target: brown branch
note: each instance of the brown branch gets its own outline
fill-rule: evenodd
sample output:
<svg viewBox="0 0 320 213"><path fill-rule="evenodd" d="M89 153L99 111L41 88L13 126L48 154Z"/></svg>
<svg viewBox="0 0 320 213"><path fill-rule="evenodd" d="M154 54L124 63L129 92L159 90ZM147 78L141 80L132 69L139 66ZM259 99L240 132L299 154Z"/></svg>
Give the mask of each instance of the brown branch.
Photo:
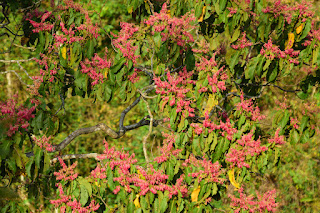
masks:
<svg viewBox="0 0 320 213"><path fill-rule="evenodd" d="M114 139L120 138L120 137L124 135L125 132L116 132L106 125L102 123L97 125L96 126L84 128L79 129L73 132L62 141L61 143L57 145L53 145L54 149L54 151L52 152L60 151L66 147L70 142L80 135L85 134L87 134L102 130L103 131L109 136Z"/></svg>

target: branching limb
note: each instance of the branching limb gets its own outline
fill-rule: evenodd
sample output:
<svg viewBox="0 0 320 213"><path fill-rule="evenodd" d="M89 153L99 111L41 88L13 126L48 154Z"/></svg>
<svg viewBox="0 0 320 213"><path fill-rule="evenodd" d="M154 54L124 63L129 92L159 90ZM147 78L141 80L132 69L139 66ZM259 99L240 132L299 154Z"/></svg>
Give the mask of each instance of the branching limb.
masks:
<svg viewBox="0 0 320 213"><path fill-rule="evenodd" d="M5 74L13 72L18 78L20 81L22 83L27 86L31 86L27 84L22 80L22 79L20 75L14 70L6 70L8 71L0 72L0 74Z"/></svg>

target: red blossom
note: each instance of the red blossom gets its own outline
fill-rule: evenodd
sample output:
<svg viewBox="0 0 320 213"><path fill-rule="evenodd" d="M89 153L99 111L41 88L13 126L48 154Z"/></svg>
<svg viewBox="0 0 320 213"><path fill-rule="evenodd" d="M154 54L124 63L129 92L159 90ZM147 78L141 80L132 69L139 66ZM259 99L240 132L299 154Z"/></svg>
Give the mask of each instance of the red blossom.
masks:
<svg viewBox="0 0 320 213"><path fill-rule="evenodd" d="M245 162L247 156L254 156L255 154L259 155L260 153L265 151L269 149L265 146L260 146L261 142L260 139L256 140L253 139L253 134L251 133L247 133L249 134L244 134L241 139L237 140L237 144L236 144L235 148L231 148L226 156L226 161L231 162L231 167L233 167L236 165L240 168L245 167L250 168L249 164Z"/></svg>
<svg viewBox="0 0 320 213"><path fill-rule="evenodd" d="M6 125L3 127L8 128L7 135L10 137L16 133L19 129L20 128L27 130L28 130L29 125L29 121L30 119L35 117L36 116L32 113L34 112L36 107L34 106L30 108L24 107L23 105L17 106L17 100L16 102L17 95L15 95L15 99L10 99L5 102L0 102L0 121L9 121L7 122L1 122Z"/></svg>
<svg viewBox="0 0 320 213"><path fill-rule="evenodd" d="M228 195L231 200L231 206L235 208L235 212L237 213L241 211L242 210L249 210L249 212L258 212L262 213L266 210L270 212L275 212L276 210L277 205L275 202L276 192L277 191L273 190L267 192L261 197L257 191L257 202L255 197L251 195L247 196L247 195L243 193L243 187L241 187L238 191L240 195L239 194L239 198L238 198L233 195Z"/></svg>
<svg viewBox="0 0 320 213"><path fill-rule="evenodd" d="M76 179L78 175L74 170L77 165L77 162L73 163L72 165L68 167L60 157L59 158L60 165L63 167L58 172L54 172L54 176L55 175L57 180L62 180L66 181L70 180L74 180Z"/></svg>

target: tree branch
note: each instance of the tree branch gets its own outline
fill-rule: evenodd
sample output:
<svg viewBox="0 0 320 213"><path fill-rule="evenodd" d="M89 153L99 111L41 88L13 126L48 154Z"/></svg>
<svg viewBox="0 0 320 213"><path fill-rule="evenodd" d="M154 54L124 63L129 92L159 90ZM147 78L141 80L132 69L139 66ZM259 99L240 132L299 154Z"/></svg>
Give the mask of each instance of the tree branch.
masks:
<svg viewBox="0 0 320 213"><path fill-rule="evenodd" d="M81 159L79 158L83 159L92 158L96 160L100 160L97 158L99 154L97 153L88 153L86 154L72 154L64 155L57 157L54 158L50 160L50 163L51 165L54 164L59 161L59 157L60 158L63 160L76 159Z"/></svg>

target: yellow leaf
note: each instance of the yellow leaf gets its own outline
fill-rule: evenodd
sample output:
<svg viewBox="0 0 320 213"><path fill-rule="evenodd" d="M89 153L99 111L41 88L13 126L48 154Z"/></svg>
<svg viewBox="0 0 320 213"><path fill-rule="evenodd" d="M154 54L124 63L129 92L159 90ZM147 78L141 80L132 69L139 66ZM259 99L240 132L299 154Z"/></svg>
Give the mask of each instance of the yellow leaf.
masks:
<svg viewBox="0 0 320 213"><path fill-rule="evenodd" d="M64 46L61 50L62 57L65 59L66 59L67 48Z"/></svg>
<svg viewBox="0 0 320 213"><path fill-rule="evenodd" d="M129 6L128 9L128 13L130 13L130 15L133 11L133 6Z"/></svg>
<svg viewBox="0 0 320 213"><path fill-rule="evenodd" d="M229 179L231 183L236 189L237 191L240 187L240 184L236 182L234 174L234 167L233 169L228 171L228 173Z"/></svg>
<svg viewBox="0 0 320 213"><path fill-rule="evenodd" d="M217 105L218 105L218 100L216 100L214 94L210 94L208 99L207 104L202 114L203 114L204 116L205 112L211 113L210 112L213 108L214 107Z"/></svg>
<svg viewBox="0 0 320 213"><path fill-rule="evenodd" d="M107 78L109 70L109 69L108 67L104 73L104 77Z"/></svg>
<svg viewBox="0 0 320 213"><path fill-rule="evenodd" d="M285 49L289 49L292 48L294 41L294 34L292 33L288 33L288 39L285 44L286 48L285 46Z"/></svg>
<svg viewBox="0 0 320 213"><path fill-rule="evenodd" d="M191 198L192 202L197 202L198 200L198 196L200 192L200 186L199 186L195 189L194 190L191 194Z"/></svg>
<svg viewBox="0 0 320 213"><path fill-rule="evenodd" d="M139 200L139 195L136 195L136 199L134 200L134 204L136 208L140 208L141 206Z"/></svg>
<svg viewBox="0 0 320 213"><path fill-rule="evenodd" d="M206 7L205 5L202 9L202 12L198 20L198 22L202 22L203 20L204 14L205 16Z"/></svg>
<svg viewBox="0 0 320 213"><path fill-rule="evenodd" d="M302 32L304 24L300 24L296 29L296 33L299 34Z"/></svg>
<svg viewBox="0 0 320 213"><path fill-rule="evenodd" d="M171 11L169 10L167 10L167 14L169 17L170 19L171 17Z"/></svg>

